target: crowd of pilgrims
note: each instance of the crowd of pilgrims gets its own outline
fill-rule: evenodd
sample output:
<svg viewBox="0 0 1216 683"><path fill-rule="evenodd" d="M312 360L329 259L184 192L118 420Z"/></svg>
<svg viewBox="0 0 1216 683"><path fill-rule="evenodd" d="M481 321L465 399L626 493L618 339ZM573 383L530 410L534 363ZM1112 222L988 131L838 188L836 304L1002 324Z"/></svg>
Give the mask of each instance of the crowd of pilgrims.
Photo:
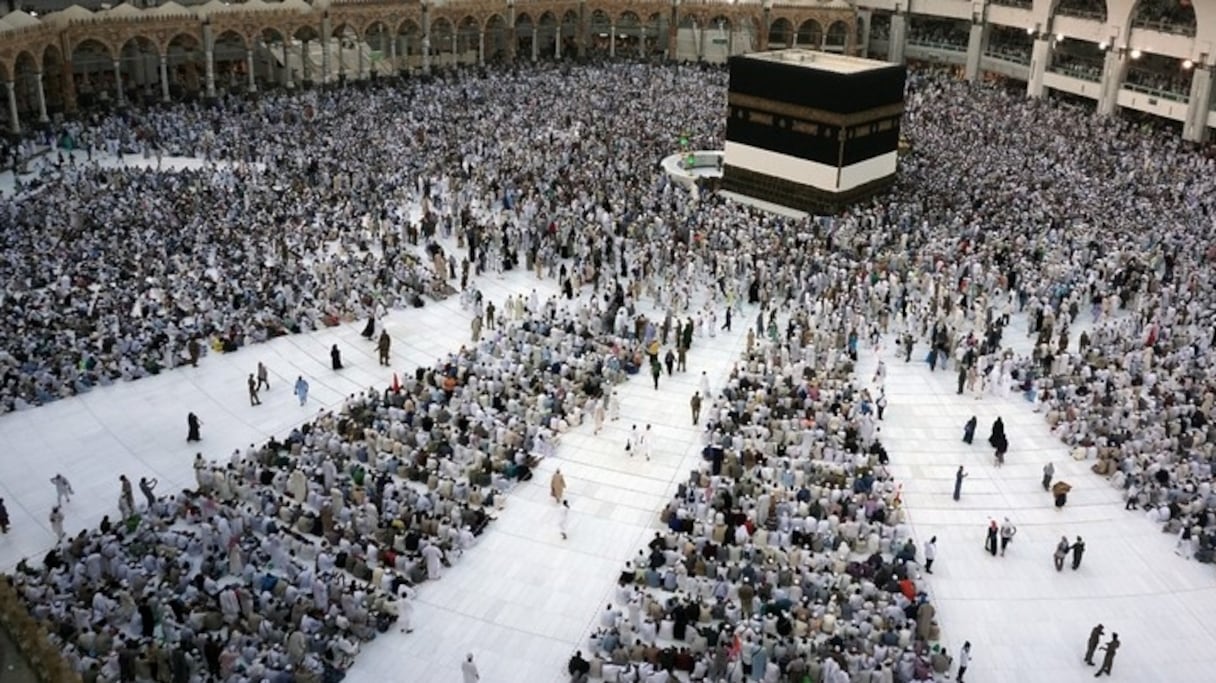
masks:
<svg viewBox="0 0 1216 683"><path fill-rule="evenodd" d="M332 675L413 586L471 543L512 480L530 476L529 457L549 452L560 432L603 410L605 387L638 367L670 329L712 331L727 306L750 328L748 349L723 387L705 396L705 462L663 514L668 527L622 576L621 612L609 605L590 661L571 661L574 676L593 666L627 680L661 680L669 670L725 679L930 680L948 668L883 449L876 439L882 387L851 376L858 356L887 334L953 359L990 390L1022 392L1069 446L1180 540L1179 549L1210 562L1215 532L1208 418L1215 394L1208 364L1214 296L1209 269L1213 164L1176 138L988 85L969 85L932 72L912 72L904 128L913 145L894 190L836 219L788 220L757 214L715 197L696 203L660 176L656 164L686 134L700 150L720 147L724 72L708 68L619 63L451 73L432 81L121 114L67 131L95 159L119 150L186 153L227 162L174 173L102 169L85 160L67 161L7 203L5 318L22 333L9 338L4 392L14 402L32 385L52 394L80 390L97 369L181 363L183 341L198 333L241 345L286 318L306 327L404 305L429 280L449 282L486 322L482 339L394 391L355 398L287 438L199 468L199 490L165 497L142 512L143 520L84 533L19 575L32 607L55 624L71 655L101 680L122 680L132 665L171 681L225 663L251 680ZM517 267L560 281L561 299L518 296L492 313L472 279ZM407 259L434 236L455 238L458 248L429 262ZM1032 336L1033 354L1013 353L1008 335ZM643 300L667 314L648 322L635 317ZM1009 327L1024 312L1025 330Z"/></svg>
<svg viewBox="0 0 1216 683"><path fill-rule="evenodd" d="M218 462L195 456L196 487L159 498L140 480L146 501L136 505L128 482L118 507L135 513L64 540L36 566L23 561L11 579L33 614L49 625L62 653L86 681L138 681L325 682L341 680L362 645L404 617L403 631L409 631L413 587L437 577L476 542L492 519L500 498L516 481L529 479L537 458L550 454L558 435L582 421L591 407L608 400L610 386L624 378L621 359L641 353L641 340L612 337L608 321L552 301L511 310L482 339L405 378L398 386L349 397L338 410L323 412L285 437L237 451ZM624 305L622 292L609 292L607 304Z"/></svg>

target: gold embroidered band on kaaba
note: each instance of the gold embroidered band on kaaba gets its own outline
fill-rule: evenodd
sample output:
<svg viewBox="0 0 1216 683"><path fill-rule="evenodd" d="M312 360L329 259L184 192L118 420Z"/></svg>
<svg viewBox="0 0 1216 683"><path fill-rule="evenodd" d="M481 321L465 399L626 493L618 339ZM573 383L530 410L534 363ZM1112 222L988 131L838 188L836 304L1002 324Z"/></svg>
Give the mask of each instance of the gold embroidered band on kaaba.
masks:
<svg viewBox="0 0 1216 683"><path fill-rule="evenodd" d="M728 96L728 104L757 112L805 120L840 127L851 127L903 115L904 104L900 102L849 114L842 114L745 94L732 92Z"/></svg>

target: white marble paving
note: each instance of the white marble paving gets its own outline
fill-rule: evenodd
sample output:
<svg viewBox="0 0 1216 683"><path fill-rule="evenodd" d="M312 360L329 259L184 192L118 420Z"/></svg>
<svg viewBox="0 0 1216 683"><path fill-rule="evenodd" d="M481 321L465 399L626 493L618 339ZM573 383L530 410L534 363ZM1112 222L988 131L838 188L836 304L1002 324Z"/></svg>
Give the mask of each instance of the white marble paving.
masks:
<svg viewBox="0 0 1216 683"><path fill-rule="evenodd" d="M1118 492L1069 456L1023 399L956 397L953 371L931 373L925 363L904 363L887 348L889 406L882 430L917 539L938 536L938 558L930 584L950 649L970 639L974 658L967 680L982 683L1079 680L1093 674L1080 660L1089 628L1099 620L1124 640L1114 667L1115 679L1181 682L1211 681L1216 659L1216 571L1172 554L1174 540L1138 515L1124 511ZM565 661L584 641L624 561L635 554L657 525L657 514L676 486L698 462L700 443L690 423L688 399L705 369L716 387L738 355L752 310L736 316L735 333L694 341L687 373L661 379L658 391L640 374L621 388L622 417L596 436L586 424L563 436L556 457L543 461L533 480L514 490L484 537L440 579L419 589L412 635L391 632L367 645L348 678L353 683L388 681L457 681L465 652L474 652L485 682L562 681ZM293 426L352 392L389 383L392 371L378 366L373 344L357 336L361 322L202 359L199 368L182 369L0 418L0 490L13 520L11 533L0 537L0 570L47 552L53 541L47 516L55 498L50 476L63 471L78 492L66 509L69 534L117 512L118 475L157 477L162 491L191 484L194 452L215 458ZM414 310L392 312L386 324L393 337L393 370L408 371L460 346L467 338L469 318L454 298ZM476 285L498 304L511 292L554 293L554 283L517 272L477 279ZM987 519L1009 516L1020 530L1006 558L991 558L982 549ZM1050 555L1060 535L1084 535L1088 548L1080 571L1055 572ZM560 538L557 506L548 496L548 476L560 465L567 481L571 512L568 541ZM1057 510L1039 484L1041 466L1049 460L1074 488L1066 508ZM634 424L652 424L657 437L651 462L624 453L625 432ZM986 445L988 427L997 415L1004 416L1011 445L1004 469L995 469ZM272 387L259 407L249 407L243 380L260 359L270 369ZM196 446L184 442L186 411L201 415L204 441ZM308 407L297 406L288 386L301 373L313 385ZM961 443L962 423L974 413L980 420L974 447ZM954 470L961 463L970 471L959 502L951 500ZM327 349L335 342L342 348L346 370L331 372ZM862 354L860 378L872 376L876 356Z"/></svg>

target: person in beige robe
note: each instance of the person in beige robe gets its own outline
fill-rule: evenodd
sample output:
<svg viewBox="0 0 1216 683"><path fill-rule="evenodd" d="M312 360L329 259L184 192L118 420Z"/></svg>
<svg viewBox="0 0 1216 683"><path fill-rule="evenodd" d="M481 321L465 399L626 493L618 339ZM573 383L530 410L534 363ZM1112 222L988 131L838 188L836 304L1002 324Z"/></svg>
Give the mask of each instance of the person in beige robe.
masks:
<svg viewBox="0 0 1216 683"><path fill-rule="evenodd" d="M559 503L564 499L564 492L566 487L566 483L559 467L554 473L551 478L550 485L551 496Z"/></svg>

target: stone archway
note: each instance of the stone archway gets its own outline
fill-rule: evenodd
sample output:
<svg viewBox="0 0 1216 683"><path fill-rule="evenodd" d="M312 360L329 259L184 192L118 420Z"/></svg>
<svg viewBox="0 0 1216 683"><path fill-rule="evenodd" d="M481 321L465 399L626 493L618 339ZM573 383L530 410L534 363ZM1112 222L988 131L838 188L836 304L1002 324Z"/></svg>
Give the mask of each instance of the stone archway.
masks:
<svg viewBox="0 0 1216 683"><path fill-rule="evenodd" d="M485 61L490 62L506 61L508 54L508 36L507 23L501 15L494 14L487 19L484 30L484 43Z"/></svg>
<svg viewBox="0 0 1216 683"><path fill-rule="evenodd" d="M657 53L660 54L667 50L667 19L662 13L652 13L647 18L642 27L643 34L645 42L643 55L648 57Z"/></svg>
<svg viewBox="0 0 1216 683"><path fill-rule="evenodd" d="M28 128L35 122L40 121L42 110L39 105L39 91L41 74L39 60L30 52L24 50L18 53L13 63L13 85L19 120L24 128Z"/></svg>
<svg viewBox="0 0 1216 683"><path fill-rule="evenodd" d="M290 70L288 61L290 50L289 42L283 33L276 28L268 27L260 31L257 37L258 47L255 51L258 57L255 61L255 78L263 90L271 83L280 86L285 86L289 81Z"/></svg>
<svg viewBox="0 0 1216 683"><path fill-rule="evenodd" d="M368 51L366 71L370 78L376 78L391 75L395 69L391 59L393 55L393 35L386 24L380 21L374 21L364 30L364 42Z"/></svg>
<svg viewBox="0 0 1216 683"><path fill-rule="evenodd" d="M760 36L756 19L752 16L742 15L736 19L736 24L733 29L732 38L732 54L742 54L757 51L760 47Z"/></svg>
<svg viewBox="0 0 1216 683"><path fill-rule="evenodd" d="M563 14L560 29L560 35L562 43L562 56L576 55L580 55L580 48L584 39L581 33L579 16L574 10L568 10Z"/></svg>
<svg viewBox="0 0 1216 683"><path fill-rule="evenodd" d="M436 65L450 65L455 63L456 33L452 22L443 16L432 21L430 29L430 46Z"/></svg>
<svg viewBox="0 0 1216 683"><path fill-rule="evenodd" d="M289 41L287 50L289 71L287 82L289 86L293 84L309 87L323 82L322 74L325 63L320 33L313 25L304 25L296 28Z"/></svg>
<svg viewBox="0 0 1216 683"><path fill-rule="evenodd" d="M363 71L364 51L361 37L356 29L350 24L343 22L334 27L327 43L327 47L329 59L329 70L328 77L339 83L343 83L359 79Z"/></svg>
<svg viewBox="0 0 1216 683"><path fill-rule="evenodd" d="M182 33L173 37L166 46L165 58L167 67L169 94L173 100L190 99L200 96L206 84L206 69L205 56L199 40L193 35Z"/></svg>
<svg viewBox="0 0 1216 683"><path fill-rule="evenodd" d="M233 30L227 30L215 37L213 48L213 57L216 89L236 93L248 90L250 82L250 64L248 58L248 47L245 37Z"/></svg>
<svg viewBox="0 0 1216 683"><path fill-rule="evenodd" d="M770 26L768 40L768 49L773 50L787 48L793 46L794 36L794 32L792 22L783 17L775 20Z"/></svg>
<svg viewBox="0 0 1216 683"><path fill-rule="evenodd" d="M588 53L602 56L612 54L615 41L612 34L614 29L612 19L605 10L597 9L592 12L588 26Z"/></svg>
<svg viewBox="0 0 1216 683"><path fill-rule="evenodd" d="M822 49L823 45L823 30L821 25L815 19L808 19L799 26L796 36L796 46L816 50Z"/></svg>
<svg viewBox="0 0 1216 683"><path fill-rule="evenodd" d="M631 11L625 11L617 18L615 28L617 44L615 52L619 55L634 55L643 56L645 47L642 23L637 14Z"/></svg>
<svg viewBox="0 0 1216 683"><path fill-rule="evenodd" d="M115 55L107 45L97 40L89 38L82 41L73 48L70 57L74 90L79 108L89 108L113 105L116 100L115 65Z"/></svg>
<svg viewBox="0 0 1216 683"><path fill-rule="evenodd" d="M516 50L517 57L523 59L535 59L538 53L534 52L537 27L529 14L522 13L516 16L515 26Z"/></svg>
<svg viewBox="0 0 1216 683"><path fill-rule="evenodd" d="M121 47L119 53L117 74L121 80L122 102L154 102L157 97L155 86L161 83L160 66L160 53L156 44L150 39L140 34L128 39Z"/></svg>
<svg viewBox="0 0 1216 683"><path fill-rule="evenodd" d="M69 95L66 88L67 84L65 66L62 53L58 45L50 44L44 48L42 58L42 74L43 86L46 108L50 115L65 113L68 108Z"/></svg>
<svg viewBox="0 0 1216 683"><path fill-rule="evenodd" d="M845 53L847 50L850 31L848 25L843 21L837 20L830 24L824 38L823 49L830 52Z"/></svg>
<svg viewBox="0 0 1216 683"><path fill-rule="evenodd" d="M396 70L409 72L416 68L421 68L422 61L423 35L421 27L415 21L407 19L397 26L395 37L397 57L397 62L394 67Z"/></svg>
<svg viewBox="0 0 1216 683"><path fill-rule="evenodd" d="M537 27L537 39L539 51L538 55L542 58L551 58L556 55L557 43L559 31L559 26L557 18L552 12L544 12L539 19Z"/></svg>
<svg viewBox="0 0 1216 683"><path fill-rule="evenodd" d="M705 29L706 33L703 57L712 61L724 61L730 56L733 46L734 21L725 15L717 15L709 21Z"/></svg>
<svg viewBox="0 0 1216 683"><path fill-rule="evenodd" d="M462 18L456 27L456 46L455 51L457 63L481 63L484 58L480 25L475 18L470 15Z"/></svg>

